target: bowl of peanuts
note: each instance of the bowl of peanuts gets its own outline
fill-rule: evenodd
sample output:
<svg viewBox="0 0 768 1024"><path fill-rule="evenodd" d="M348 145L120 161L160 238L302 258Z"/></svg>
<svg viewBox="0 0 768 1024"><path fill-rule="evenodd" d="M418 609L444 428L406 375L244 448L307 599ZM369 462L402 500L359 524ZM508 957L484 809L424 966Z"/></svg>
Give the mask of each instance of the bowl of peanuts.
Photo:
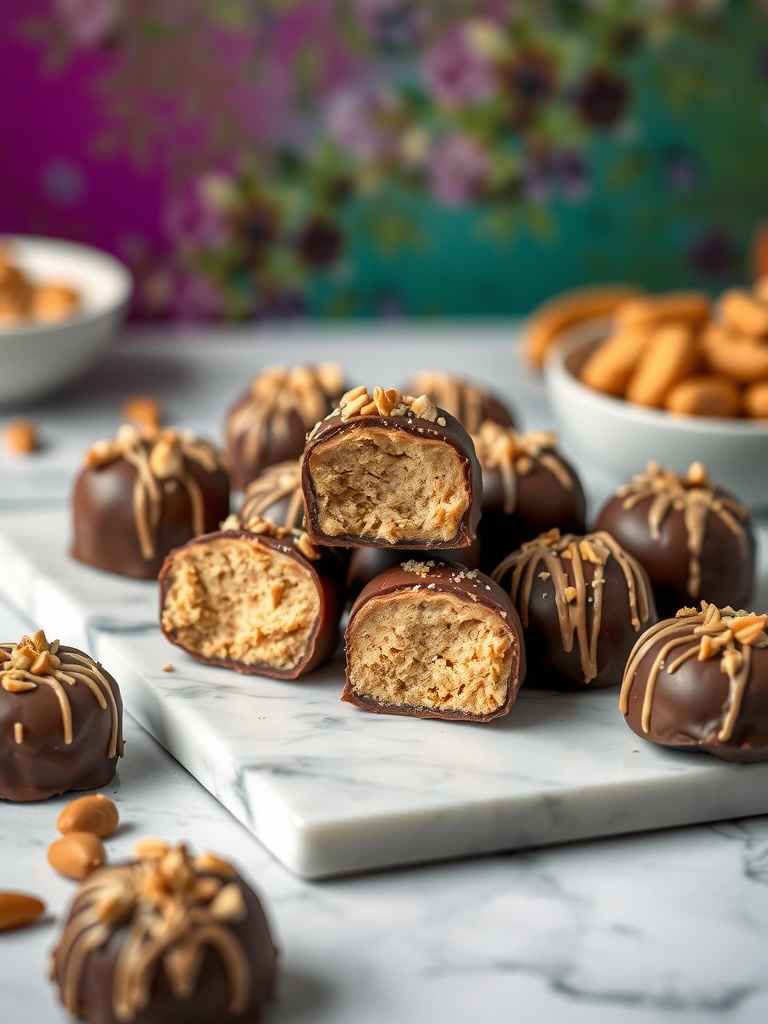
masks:
<svg viewBox="0 0 768 1024"><path fill-rule="evenodd" d="M755 509L768 509L768 309L768 281L762 279L750 288L732 288L715 301L702 292L677 292L658 295L638 294L621 303L610 317L588 321L563 333L548 353L545 369L547 392L564 434L580 453L623 482L654 460L683 473L694 461L705 464L712 479Z"/></svg>
<svg viewBox="0 0 768 1024"><path fill-rule="evenodd" d="M79 244L33 236L1 236L0 244L0 406L18 406L61 390L91 365L112 338L123 321L132 289L131 275L124 266L108 254Z"/></svg>

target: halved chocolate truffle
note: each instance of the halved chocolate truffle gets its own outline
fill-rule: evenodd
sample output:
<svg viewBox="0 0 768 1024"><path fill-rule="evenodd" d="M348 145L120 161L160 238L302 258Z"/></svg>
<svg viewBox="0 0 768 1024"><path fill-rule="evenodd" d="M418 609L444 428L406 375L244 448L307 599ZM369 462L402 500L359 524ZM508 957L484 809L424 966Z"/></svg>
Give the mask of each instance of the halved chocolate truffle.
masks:
<svg viewBox="0 0 768 1024"><path fill-rule="evenodd" d="M16 644L0 643L0 798L21 802L40 800L71 790L98 789L108 784L114 776L118 759L123 753L121 694L114 678L89 656L76 648L60 646L58 641L48 642L43 631L39 630L31 637L25 636Z"/></svg>
<svg viewBox="0 0 768 1024"><path fill-rule="evenodd" d="M76 479L73 501L73 524L74 536L71 553L77 560L114 573L140 579L155 579L168 552L197 535L216 528L229 512L229 475L220 455L214 447L189 431L170 428L142 432L130 425L123 425L114 439L96 442L86 455L85 466Z"/></svg>
<svg viewBox="0 0 768 1024"><path fill-rule="evenodd" d="M754 586L756 549L751 517L747 508L734 497L709 481L705 468L699 463L693 463L684 477L652 461L645 474L636 475L629 484L622 485L598 514L594 528L607 531L644 566L649 576L661 616L673 616L680 607L698 603L701 598L719 606L744 607L751 598Z"/></svg>
<svg viewBox="0 0 768 1024"><path fill-rule="evenodd" d="M225 425L226 445L232 468L233 487L243 490L265 467L300 457L303 451L307 432L333 410L344 390L343 371L337 363L325 363L318 366L298 365L293 367L275 366L266 368L254 378L248 390L228 412Z"/></svg>
<svg viewBox="0 0 768 1024"><path fill-rule="evenodd" d="M473 437L476 453L482 469L482 514L477 531L480 547L479 568L490 573L509 554L523 543L552 528L568 533L583 534L585 527L586 500L581 483L574 469L557 450L557 434L541 430L520 433L486 420Z"/></svg>
<svg viewBox="0 0 768 1024"><path fill-rule="evenodd" d="M535 667L534 678L540 685L569 685L601 687L619 683L630 651L642 629L656 621L655 606L645 570L608 533L600 532L581 537L552 530L523 545L504 560L493 573L493 578L507 589L522 621L529 666Z"/></svg>
<svg viewBox="0 0 768 1024"><path fill-rule="evenodd" d="M222 530L195 539L168 555L160 574L161 626L167 638L200 662L232 668L242 673L294 680L317 666L331 656L339 640L339 623L344 604L345 563L334 552L315 549L304 532L282 528L257 518L245 522L232 515L222 525Z"/></svg>
<svg viewBox="0 0 768 1024"><path fill-rule="evenodd" d="M491 421L504 426L514 426L515 419L512 411L506 402L491 393L483 386L467 380L460 376L442 371L434 371L424 370L419 372L413 380L403 387L403 393L417 395L426 394L433 404L457 418L471 435L477 434L483 421Z"/></svg>
<svg viewBox="0 0 768 1024"><path fill-rule="evenodd" d="M208 852L192 859L183 843L174 848L154 839L138 845L134 862L99 868L82 883L70 907L59 942L52 954L51 975L68 1012L93 1024L243 1024L257 1020L274 991L277 953L259 897L231 864Z"/></svg>
<svg viewBox="0 0 768 1024"><path fill-rule="evenodd" d="M525 674L525 658L519 618L507 595L489 577L456 563L411 560L382 574L365 588L353 606L345 633L346 659L346 683L342 699L370 712L484 722L508 713Z"/></svg>
<svg viewBox="0 0 768 1024"><path fill-rule="evenodd" d="M301 475L306 507L306 528L312 542L331 546L384 545L408 549L454 549L471 545L480 513L481 474L471 438L457 420L433 405L425 395L415 398L401 396L395 389L375 388L371 397L363 386L345 393L338 408L308 435Z"/></svg>
<svg viewBox="0 0 768 1024"><path fill-rule="evenodd" d="M687 607L679 610L675 618L665 619L645 632L631 652L623 679L620 708L629 726L638 736L661 745L701 750L724 760L745 763L768 760L768 616L701 602L701 611Z"/></svg>
<svg viewBox="0 0 768 1024"><path fill-rule="evenodd" d="M255 517L264 518L282 527L302 529L304 520L304 499L301 484L301 458L279 463L264 469L247 487L239 515L245 521Z"/></svg>

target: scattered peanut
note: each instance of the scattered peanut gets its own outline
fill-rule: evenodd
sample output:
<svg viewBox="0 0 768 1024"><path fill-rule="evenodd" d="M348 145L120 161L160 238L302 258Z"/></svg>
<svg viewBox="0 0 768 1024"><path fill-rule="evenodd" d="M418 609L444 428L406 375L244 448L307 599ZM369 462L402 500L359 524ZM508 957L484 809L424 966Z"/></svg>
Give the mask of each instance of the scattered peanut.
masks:
<svg viewBox="0 0 768 1024"><path fill-rule="evenodd" d="M133 395L126 399L122 406L121 411L123 420L150 431L161 429L164 418L163 406L160 401L151 395Z"/></svg>
<svg viewBox="0 0 768 1024"><path fill-rule="evenodd" d="M107 858L105 849L99 837L90 832L74 831L51 843L47 855L48 864L61 874L72 879L81 880L106 863Z"/></svg>
<svg viewBox="0 0 768 1024"><path fill-rule="evenodd" d="M0 892L0 932L6 931L27 926L44 912L46 904L38 898L21 893L13 892Z"/></svg>
<svg viewBox="0 0 768 1024"><path fill-rule="evenodd" d="M39 449L40 443L36 422L30 420L20 419L11 421L5 427L3 438L6 449L14 454L21 455L27 455Z"/></svg>
<svg viewBox="0 0 768 1024"><path fill-rule="evenodd" d="M118 825L119 813L114 802L103 794L95 794L77 799L68 804L59 815L56 824L57 829L65 835L75 832L84 832L91 833L103 839L113 834Z"/></svg>

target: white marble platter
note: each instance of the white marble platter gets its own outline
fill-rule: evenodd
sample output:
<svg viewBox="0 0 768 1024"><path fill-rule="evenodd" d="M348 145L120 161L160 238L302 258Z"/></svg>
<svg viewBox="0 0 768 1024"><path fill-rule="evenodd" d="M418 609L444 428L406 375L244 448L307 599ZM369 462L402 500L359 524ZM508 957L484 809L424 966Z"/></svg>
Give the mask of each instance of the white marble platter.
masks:
<svg viewBox="0 0 768 1024"><path fill-rule="evenodd" d="M304 877L314 878L412 862L442 859L768 812L768 765L732 766L704 756L669 752L641 741L628 729L618 711L616 689L573 694L524 690L508 717L484 725L427 721L368 714L339 701L344 669L339 659L300 682L280 682L202 666L165 641L156 625L157 585L126 580L74 563L66 553L69 523L61 509L0 516L0 593L48 631L92 652L117 677L130 713L287 866Z"/></svg>

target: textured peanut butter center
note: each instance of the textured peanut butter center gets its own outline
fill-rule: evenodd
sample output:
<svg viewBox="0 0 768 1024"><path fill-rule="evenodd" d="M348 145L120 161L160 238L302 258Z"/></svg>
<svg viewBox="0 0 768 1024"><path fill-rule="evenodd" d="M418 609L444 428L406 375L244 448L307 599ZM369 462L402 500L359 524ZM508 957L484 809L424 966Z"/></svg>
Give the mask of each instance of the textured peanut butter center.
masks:
<svg viewBox="0 0 768 1024"><path fill-rule="evenodd" d="M303 656L320 611L320 599L310 573L290 557L240 538L223 538L176 551L171 581L163 604L162 621L164 629L175 636L184 647L205 657L230 659L249 665L265 664L283 670L293 669Z"/></svg>
<svg viewBox="0 0 768 1024"><path fill-rule="evenodd" d="M310 457L310 467L317 503L319 529L328 537L347 535L393 543L400 541L449 542L455 538L470 500L461 458L455 449L447 443L412 436L400 431L392 431L371 427L331 438L313 450Z"/></svg>
<svg viewBox="0 0 768 1024"><path fill-rule="evenodd" d="M373 598L356 615L348 637L347 652L350 686L359 697L384 705L447 710L481 716L493 713L505 703L515 641L512 631L497 614L483 606L442 593L420 596L407 592Z"/></svg>

